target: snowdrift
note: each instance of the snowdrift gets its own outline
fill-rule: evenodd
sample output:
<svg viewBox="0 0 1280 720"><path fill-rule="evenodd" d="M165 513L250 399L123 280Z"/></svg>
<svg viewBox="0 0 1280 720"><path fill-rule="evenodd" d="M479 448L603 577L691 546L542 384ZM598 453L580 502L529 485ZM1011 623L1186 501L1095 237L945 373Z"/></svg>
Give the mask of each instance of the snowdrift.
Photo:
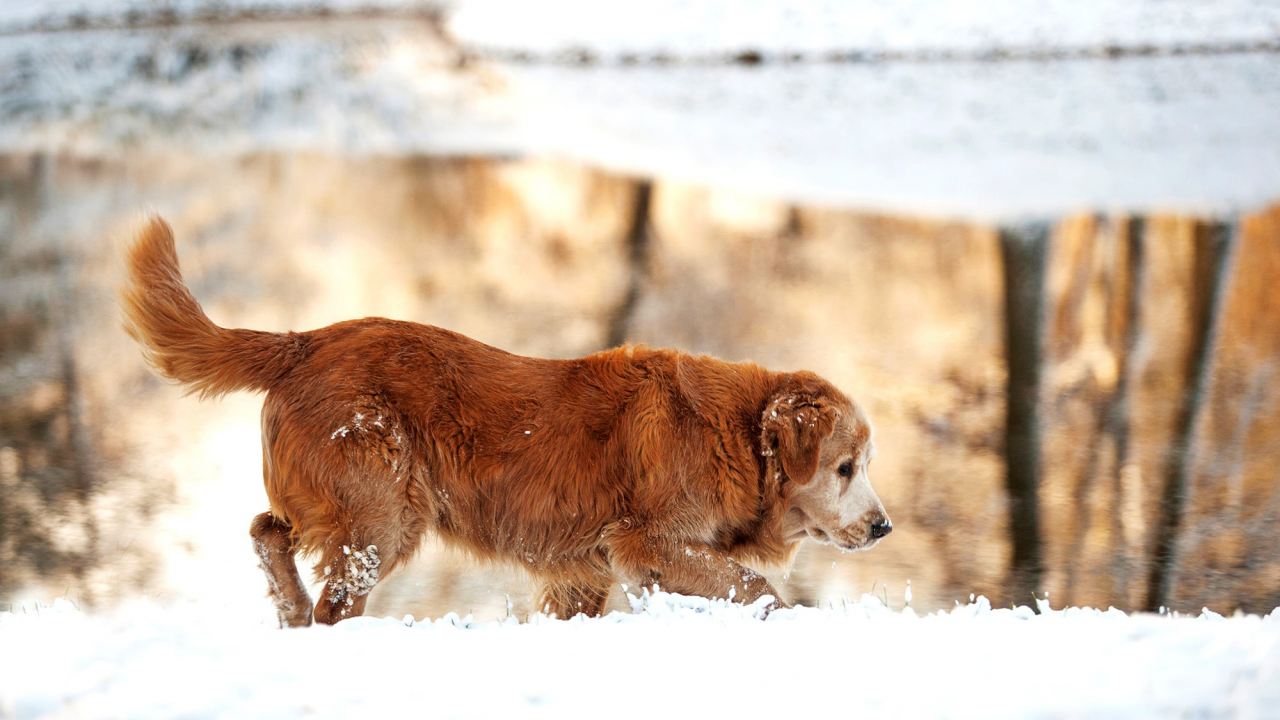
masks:
<svg viewBox="0 0 1280 720"><path fill-rule="evenodd" d="M166 607L145 603L100 616L83 613L67 601L0 614L0 718L51 718L570 718L863 717L886 718L1280 718L1280 615L1223 617L1207 610L1197 617L1130 615L1114 610L994 608L982 597L947 612L919 616L909 607L891 611L879 597L776 612L761 620L762 608L660 593L630 598L633 612L562 621L540 616L482 623L452 613L434 621L356 618L334 626L282 631L269 625L269 613L230 612L209 603Z"/></svg>

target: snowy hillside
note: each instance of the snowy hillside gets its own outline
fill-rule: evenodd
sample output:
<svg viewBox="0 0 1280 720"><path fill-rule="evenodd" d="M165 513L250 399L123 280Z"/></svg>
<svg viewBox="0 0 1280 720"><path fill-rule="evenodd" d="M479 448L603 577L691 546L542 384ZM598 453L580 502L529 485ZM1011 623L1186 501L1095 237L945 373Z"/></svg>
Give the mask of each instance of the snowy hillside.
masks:
<svg viewBox="0 0 1280 720"><path fill-rule="evenodd" d="M359 617L329 628L282 631L214 606L135 606L108 617L85 616L65 600L50 608L0 615L0 718L399 718L761 717L970 718L1280 718L1280 609L1266 616L1176 618L1074 609L1037 615L1029 608L993 609L983 598L949 612L918 617L910 608L892 612L868 594L860 602L776 612L761 622L753 608L663 594L631 600L635 613L563 622L540 618L475 624L453 615L432 622Z"/></svg>
<svg viewBox="0 0 1280 720"><path fill-rule="evenodd" d="M1280 5L1262 1L1130 0L1107 3L913 0L899 3L629 2L470 0L449 3L339 0L156 1L0 0L0 101L0 151L114 155L143 152L314 152L365 155L553 155L625 173L670 177L811 203L982 219L1095 210L1227 212L1263 206L1280 194L1280 91Z"/></svg>
<svg viewBox="0 0 1280 720"><path fill-rule="evenodd" d="M591 0L452 0L447 16L451 32L467 45L498 53L569 58L584 51L607 63L632 54L638 61L657 54L680 60L695 58L714 61L748 49L770 57L834 60L855 53L866 59L901 56L919 59L1063 56L1223 52L1275 48L1280 10L1270 0L1118 0L1082 3L1077 0L971 0L961 3L932 0L896 0L892 2L843 2L828 0L794 3L772 0L624 0L602 3Z"/></svg>

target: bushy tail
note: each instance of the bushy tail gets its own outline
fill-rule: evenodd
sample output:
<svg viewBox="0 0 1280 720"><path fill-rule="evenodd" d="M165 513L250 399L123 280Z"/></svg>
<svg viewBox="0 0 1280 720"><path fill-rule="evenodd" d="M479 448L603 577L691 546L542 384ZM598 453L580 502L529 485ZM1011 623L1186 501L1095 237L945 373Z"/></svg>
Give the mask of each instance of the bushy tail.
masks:
<svg viewBox="0 0 1280 720"><path fill-rule="evenodd" d="M126 256L128 277L120 292L125 331L141 345L146 360L157 373L187 386L189 392L205 397L216 397L238 390L265 391L302 359L305 349L302 336L294 333L276 333L239 329L224 329L210 321L183 281L177 260L172 230L162 218L152 216L138 232Z"/></svg>

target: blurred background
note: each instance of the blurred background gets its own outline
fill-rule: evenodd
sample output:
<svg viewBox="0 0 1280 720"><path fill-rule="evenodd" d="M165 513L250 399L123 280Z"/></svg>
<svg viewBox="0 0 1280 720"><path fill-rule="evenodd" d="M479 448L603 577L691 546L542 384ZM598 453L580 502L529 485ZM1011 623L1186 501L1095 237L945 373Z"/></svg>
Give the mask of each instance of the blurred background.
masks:
<svg viewBox="0 0 1280 720"><path fill-rule="evenodd" d="M630 341L823 374L862 403L876 425L879 454L871 476L897 528L875 551L851 555L806 543L791 573L771 572L787 599L813 605L874 592L900 608L909 580L915 609L945 608L981 592L998 604L1029 603L1033 592L1061 604L1264 612L1280 605L1280 28L1280 5L1262 0L730 2L726 0L624 2L457 0L0 0L0 607L63 596L94 610L137 598L219 603L273 616L247 535L251 517L264 510L256 396L200 403L154 377L118 325L119 248L143 212L158 211L174 224L186 279L220 325L296 331L373 314L440 325L519 354L569 358ZM370 613L438 616L450 610L489 617L528 612L529 582L509 569L481 566L429 542L414 563L373 591Z"/></svg>

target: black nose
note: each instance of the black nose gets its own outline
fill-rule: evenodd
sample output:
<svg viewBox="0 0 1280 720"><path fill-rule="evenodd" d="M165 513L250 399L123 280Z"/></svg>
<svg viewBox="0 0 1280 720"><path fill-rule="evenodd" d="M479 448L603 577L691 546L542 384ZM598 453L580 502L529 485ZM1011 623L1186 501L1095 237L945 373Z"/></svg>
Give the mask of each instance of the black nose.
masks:
<svg viewBox="0 0 1280 720"><path fill-rule="evenodd" d="M881 522L873 523L870 528L870 536L875 539L881 538L889 534L893 530L893 525L887 521L883 521Z"/></svg>

